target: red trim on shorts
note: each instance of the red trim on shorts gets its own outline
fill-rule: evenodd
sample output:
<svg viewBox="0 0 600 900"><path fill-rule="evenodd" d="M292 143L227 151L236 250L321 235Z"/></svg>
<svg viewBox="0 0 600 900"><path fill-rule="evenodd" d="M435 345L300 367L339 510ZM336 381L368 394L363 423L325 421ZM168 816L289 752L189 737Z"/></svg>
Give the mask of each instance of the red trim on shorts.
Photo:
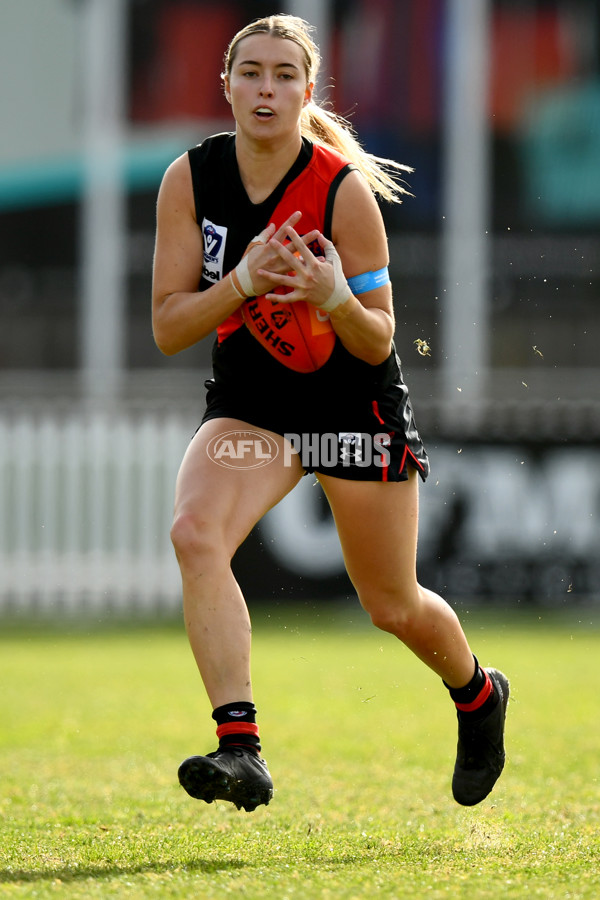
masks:
<svg viewBox="0 0 600 900"><path fill-rule="evenodd" d="M406 445L405 443L404 450L398 471L402 473L406 465L408 455L409 455L414 464L421 472L425 471L424 466L411 450L407 443ZM372 403L372 409L374 414L381 425L385 427L385 423L379 411L378 401L374 400ZM382 481L388 481L388 476L389 464L382 468ZM394 432L388 432L391 442L394 436Z"/></svg>
<svg viewBox="0 0 600 900"><path fill-rule="evenodd" d="M374 414L381 425L384 426L385 423L380 414L379 411L378 401L374 400L372 403L372 409ZM387 482L389 473L389 460L382 468L382 482ZM390 444L393 437L393 434L388 433L390 438Z"/></svg>
<svg viewBox="0 0 600 900"><path fill-rule="evenodd" d="M378 401L374 400L373 402L372 400L372 408L374 413L376 417L382 426L384 424L384 420L380 417L379 410Z"/></svg>
<svg viewBox="0 0 600 900"><path fill-rule="evenodd" d="M399 473L403 471L406 463L406 458L409 451L407 445L405 445L404 450L399 469Z"/></svg>
<svg viewBox="0 0 600 900"><path fill-rule="evenodd" d="M259 733L258 725L253 723L233 722L219 725L216 730L216 734L219 739L224 736L234 734L250 734L258 737Z"/></svg>
<svg viewBox="0 0 600 900"><path fill-rule="evenodd" d="M407 452L414 462L417 467L422 471L424 471L424 466L414 454L406 444L405 455L404 459L405 459Z"/></svg>
<svg viewBox="0 0 600 900"><path fill-rule="evenodd" d="M462 712L473 712L480 708L487 700L494 690L492 682L487 672L483 669L486 681L482 689L475 699L475 700L467 704L454 703L457 709Z"/></svg>

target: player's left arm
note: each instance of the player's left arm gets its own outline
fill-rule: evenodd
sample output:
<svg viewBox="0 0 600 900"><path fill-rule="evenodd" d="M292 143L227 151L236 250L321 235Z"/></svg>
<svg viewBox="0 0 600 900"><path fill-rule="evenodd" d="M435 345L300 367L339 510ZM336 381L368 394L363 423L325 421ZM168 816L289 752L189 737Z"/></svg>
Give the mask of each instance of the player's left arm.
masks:
<svg viewBox="0 0 600 900"><path fill-rule="evenodd" d="M380 210L371 191L361 175L353 170L342 182L335 199L332 227L332 243L316 230L300 237L293 227L284 228L290 244L284 245L274 237L267 241L289 268L288 274L284 275L259 269L258 274L276 286L288 288L287 294L267 293L266 297L283 303L305 301L327 312L336 333L349 352L373 365L383 362L390 354L394 328L394 322L391 287L387 278L388 252L386 235ZM323 254L315 256L309 248L315 240L320 244ZM352 279L361 276L360 291Z"/></svg>
<svg viewBox="0 0 600 900"><path fill-rule="evenodd" d="M389 256L386 231L379 207L368 185L360 173L353 171L346 176L338 189L335 201L332 225L332 239L340 259L344 277L348 279L371 272L378 272L388 266ZM381 286L350 297L330 313L332 325L346 349L354 355L372 364L377 364L389 357L395 327L391 285L389 281Z"/></svg>

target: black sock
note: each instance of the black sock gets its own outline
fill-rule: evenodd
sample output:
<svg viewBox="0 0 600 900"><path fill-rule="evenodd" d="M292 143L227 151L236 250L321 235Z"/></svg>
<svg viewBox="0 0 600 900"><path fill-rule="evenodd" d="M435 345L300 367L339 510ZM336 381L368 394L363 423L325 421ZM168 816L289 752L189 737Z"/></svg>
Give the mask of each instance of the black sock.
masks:
<svg viewBox="0 0 600 900"><path fill-rule="evenodd" d="M256 709L253 703L245 701L220 706L213 711L212 717L217 723L217 735L219 739L219 749L234 746L241 746L258 754L261 749L258 727L256 723Z"/></svg>
<svg viewBox="0 0 600 900"><path fill-rule="evenodd" d="M451 688L444 682L445 686L449 689L450 696L456 705L459 715L477 718L483 718L497 702L498 700L492 681L486 671L481 668L476 657L474 656L475 672L471 680L464 686L460 688Z"/></svg>

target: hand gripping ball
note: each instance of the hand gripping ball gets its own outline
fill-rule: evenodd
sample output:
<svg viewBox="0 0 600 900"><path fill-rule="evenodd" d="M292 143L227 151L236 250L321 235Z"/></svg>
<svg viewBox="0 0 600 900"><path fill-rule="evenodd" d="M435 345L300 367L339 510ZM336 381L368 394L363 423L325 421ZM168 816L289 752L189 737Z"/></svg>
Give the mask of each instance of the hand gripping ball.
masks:
<svg viewBox="0 0 600 900"><path fill-rule="evenodd" d="M265 349L278 361L287 367L299 373L308 373L316 371L324 365L330 357L334 347L336 337L328 313L304 301L285 303L268 299L264 295L248 298L242 305L242 314L246 327ZM275 289L274 293L285 294L290 289L283 287Z"/></svg>

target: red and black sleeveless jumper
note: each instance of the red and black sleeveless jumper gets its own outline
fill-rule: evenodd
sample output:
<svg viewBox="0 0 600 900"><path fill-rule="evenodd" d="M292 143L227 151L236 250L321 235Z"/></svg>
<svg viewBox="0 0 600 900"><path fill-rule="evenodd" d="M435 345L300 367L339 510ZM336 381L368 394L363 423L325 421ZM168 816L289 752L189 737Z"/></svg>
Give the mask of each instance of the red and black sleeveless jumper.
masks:
<svg viewBox="0 0 600 900"><path fill-rule="evenodd" d="M395 349L383 363L374 367L349 353L337 338L331 358L316 372L298 373L280 363L247 331L239 310L219 326L213 350L213 377L208 383L207 407L202 421L219 417L232 417L279 434L389 434L390 463L387 467L357 465L323 470L327 474L359 480L406 480L408 465L412 465L425 480L429 471L429 460L415 426L412 409ZM197 224L202 231L204 248L203 270L199 290L205 290L236 266L250 241L272 221L278 228L297 208L304 214L296 227L301 235L317 228L330 241L336 190L353 166L337 152L304 139L298 158L270 196L261 204L253 204L245 191L237 165L234 134L226 133L211 137L189 151Z"/></svg>

